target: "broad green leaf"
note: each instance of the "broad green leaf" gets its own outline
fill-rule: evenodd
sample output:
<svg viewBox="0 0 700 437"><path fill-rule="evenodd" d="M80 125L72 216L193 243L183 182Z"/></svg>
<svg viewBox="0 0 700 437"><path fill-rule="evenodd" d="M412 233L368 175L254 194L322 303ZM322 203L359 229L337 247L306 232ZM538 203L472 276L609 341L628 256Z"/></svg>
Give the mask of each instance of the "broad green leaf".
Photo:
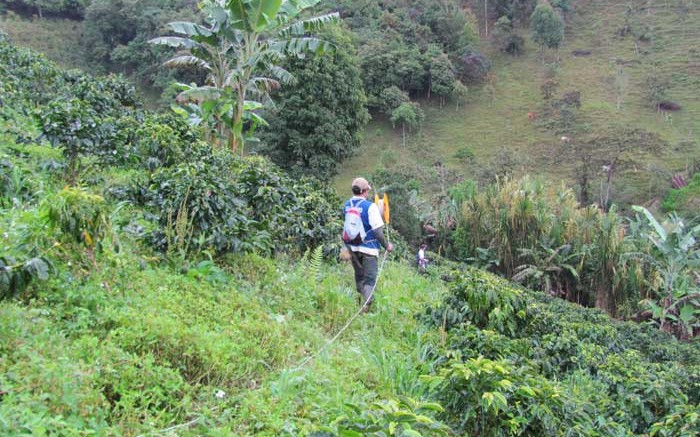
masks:
<svg viewBox="0 0 700 437"><path fill-rule="evenodd" d="M428 402L420 405L419 409L426 409L426 410L442 412L444 411L444 409L441 405L437 403Z"/></svg>
<svg viewBox="0 0 700 437"><path fill-rule="evenodd" d="M684 324L689 324L695 317L695 313L698 311L691 305L682 305L684 306L680 309L679 318Z"/></svg>
<svg viewBox="0 0 700 437"><path fill-rule="evenodd" d="M331 13L315 17L305 20L298 21L280 31L281 37L290 38L296 36L302 36L309 33L313 33L323 29L331 24L337 24L340 20L338 13Z"/></svg>
<svg viewBox="0 0 700 437"><path fill-rule="evenodd" d="M256 31L263 31L270 23L274 21L278 13L282 3L282 0L253 0L250 2L252 12L249 21Z"/></svg>
<svg viewBox="0 0 700 437"><path fill-rule="evenodd" d="M517 393L524 395L528 397L534 397L537 395L536 394L531 387L528 386L518 387Z"/></svg>
<svg viewBox="0 0 700 437"><path fill-rule="evenodd" d="M169 23L168 26L175 32L182 35L186 35L190 37L197 36L205 37L210 37L214 35L211 30L195 23L189 22L183 22L179 21Z"/></svg>
<svg viewBox="0 0 700 437"><path fill-rule="evenodd" d="M170 67L187 67L196 66L201 67L207 70L211 70L211 65L204 60L198 57L189 55L184 55L172 58L166 61L163 65Z"/></svg>
<svg viewBox="0 0 700 437"><path fill-rule="evenodd" d="M633 205L632 208L635 211L643 214L646 218L648 222L654 229L661 239L665 241L667 238L667 234L663 227L659 223L649 211L645 208L641 206Z"/></svg>
<svg viewBox="0 0 700 437"><path fill-rule="evenodd" d="M433 423L433 419L430 418L430 417L423 415L417 415L415 419L416 419L416 422L423 424L428 424Z"/></svg>
<svg viewBox="0 0 700 437"><path fill-rule="evenodd" d="M32 258L25 263L25 269L31 273L33 277L35 277L41 280L47 280L49 277L49 266L43 259L39 258Z"/></svg>
<svg viewBox="0 0 700 437"><path fill-rule="evenodd" d="M364 434L359 432L345 429L340 429L338 432L339 437L363 437Z"/></svg>
<svg viewBox="0 0 700 437"><path fill-rule="evenodd" d="M163 45L176 48L181 48L190 49L197 46L198 42L191 40L193 39L178 37L158 37L147 41L152 44Z"/></svg>
<svg viewBox="0 0 700 437"><path fill-rule="evenodd" d="M254 110L261 109L265 106L261 103L256 101L246 100L244 103L244 109L247 110L252 111Z"/></svg>
<svg viewBox="0 0 700 437"><path fill-rule="evenodd" d="M221 90L217 88L209 86L198 87L189 89L181 92L178 96L178 100L191 101L202 101L218 99L222 94Z"/></svg>

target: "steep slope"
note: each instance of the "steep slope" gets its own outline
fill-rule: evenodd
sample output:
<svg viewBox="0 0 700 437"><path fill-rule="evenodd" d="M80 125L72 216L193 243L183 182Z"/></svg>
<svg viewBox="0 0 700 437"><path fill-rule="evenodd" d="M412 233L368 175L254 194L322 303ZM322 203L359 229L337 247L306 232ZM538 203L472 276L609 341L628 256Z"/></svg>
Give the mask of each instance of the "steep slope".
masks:
<svg viewBox="0 0 700 437"><path fill-rule="evenodd" d="M433 101L420 102L426 110L426 120L422 132L412 135L408 151L401 148L400 133L380 118L367 127L363 148L357 157L344 165L336 180L348 180L353 174L401 164L413 167L419 172L434 162L441 161L463 177L475 177L486 167L495 172L504 154L514 161L515 174L530 173L573 183L572 159L565 148L613 126L644 129L657 134L669 144L663 155L647 157L625 177L632 187L620 187L618 200L643 202L667 189L672 174L693 166L700 150L696 119L700 116L698 66L700 62L700 32L694 24L700 20L700 4L682 0L672 1L622 2L589 0L572 2L572 10L566 16L565 40L557 51L547 50L543 55L532 41L529 29L523 28L518 31L526 40L526 52L518 58L502 54L488 39L482 39L481 48L494 63L488 82L470 87L469 103L457 109L453 103L441 108ZM548 78L553 86L553 98L560 98L567 92L580 92L581 107L576 112L570 129L543 127L559 121L548 118L541 88ZM652 97L678 103L682 108L677 111L656 110ZM462 161L454 155L465 146L474 154L473 162ZM568 144L562 144L561 135L570 137ZM655 84L657 94L652 96L651 84Z"/></svg>

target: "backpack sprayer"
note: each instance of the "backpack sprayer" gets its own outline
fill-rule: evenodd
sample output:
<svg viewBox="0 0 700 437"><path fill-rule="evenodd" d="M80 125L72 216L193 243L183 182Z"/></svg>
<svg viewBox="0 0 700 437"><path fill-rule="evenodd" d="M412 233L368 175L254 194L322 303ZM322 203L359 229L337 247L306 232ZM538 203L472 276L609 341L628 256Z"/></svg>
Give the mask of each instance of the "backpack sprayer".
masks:
<svg viewBox="0 0 700 437"><path fill-rule="evenodd" d="M339 338L339 337L364 310L372 299L375 290L380 277L389 252L385 251L381 262L379 266L375 283L368 297L357 312L347 320L347 321L343 326L334 336L334 337L315 353L310 355L306 358L295 368L292 371L298 370L305 366L309 362L324 351ZM388 195L385 193L381 200L375 192L374 203L378 206L385 224L388 225L390 221L390 208ZM385 238L387 242L389 242L388 231L388 227L386 228Z"/></svg>

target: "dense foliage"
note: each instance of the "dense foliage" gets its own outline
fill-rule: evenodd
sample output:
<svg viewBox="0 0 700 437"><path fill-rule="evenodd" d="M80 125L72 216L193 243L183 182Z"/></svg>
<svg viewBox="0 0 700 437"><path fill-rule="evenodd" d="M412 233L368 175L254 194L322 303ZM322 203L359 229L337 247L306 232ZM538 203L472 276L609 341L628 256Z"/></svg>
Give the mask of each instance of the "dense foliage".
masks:
<svg viewBox="0 0 700 437"><path fill-rule="evenodd" d="M582 208L570 189L549 187L540 181L525 178L519 181L504 179L479 191L474 184L466 183L454 186L450 194L458 207L452 244L458 257L474 261L526 286L587 306L594 306L609 313L626 315L651 309L661 328L669 330L667 312L659 309L674 307L671 324L679 337L692 336L698 321L697 278L691 277L698 251L697 228L684 226L682 220L673 215L661 224L647 211L630 222L613 209L607 212L593 206ZM687 301L689 305L684 312L683 321L679 317L682 304Z"/></svg>
<svg viewBox="0 0 700 437"><path fill-rule="evenodd" d="M0 42L3 68L0 72L5 89L6 107L35 116L43 136L54 147L60 150L67 163L65 177L72 183L103 181L99 174L105 165L124 170L132 169L141 171L130 183L113 183L107 194L137 204L146 205L154 211L145 218L156 226L142 233L159 248L183 254L206 249L218 254L229 251L300 251L330 241L338 228L337 205L339 201L326 189L309 180L293 180L261 159L236 159L226 153L213 153L211 147L198 140L197 130L192 130L182 118L173 114L157 114L139 108L134 90L119 78L96 79L76 71L62 71L40 56L15 48L6 42ZM22 175L14 160L4 160L2 176L3 204L32 194L23 192ZM95 233L83 227L78 219L68 231L83 239L85 233L95 240ZM50 210L48 217L60 217L58 210ZM37 86L28 86L35 77Z"/></svg>
<svg viewBox="0 0 700 437"><path fill-rule="evenodd" d="M279 252L299 252L331 241L339 231L338 199L334 194L311 180L294 180L262 159L249 158L241 159L233 158L226 152L211 152L192 162L186 162L156 171L146 185L136 190L144 193L144 204L152 212L147 215L156 221L157 229L149 237L160 249L186 253L209 250L217 254L229 252L254 251L262 253Z"/></svg>
<svg viewBox="0 0 700 437"><path fill-rule="evenodd" d="M172 51L148 44L148 40L159 35L169 21L193 19L196 11L196 2L184 0L113 1L109 0L91 0L85 11L85 32L82 38L85 43L87 60L98 71L117 71L128 75L136 80L139 84L164 89L173 79L175 72L163 69L160 64ZM179 77L191 80L196 76L179 71Z"/></svg>
<svg viewBox="0 0 700 437"><path fill-rule="evenodd" d="M568 435L639 435L663 428L663 423L671 423L691 434L700 430L692 414L678 413L696 409L700 385L700 355L696 346L679 343L648 326L643 327L632 323L612 323L603 313L574 306L546 295L514 288L506 282L479 271L470 270L459 276L441 305L428 311L423 318L432 325L448 331L447 342L435 358L440 367L435 376L425 378L446 411L445 418L460 433L495 436L504 435L550 435L566 428Z"/></svg>
<svg viewBox="0 0 700 437"><path fill-rule="evenodd" d="M336 167L357 150L360 144L360 133L369 117L365 106L366 102L357 60L347 34L337 30L332 33L328 32L323 36L337 47L332 56L317 56L310 54L303 60L291 58L286 61L285 67L295 78L295 83L283 87L274 94L275 108L265 117L270 126L261 137L264 144L263 151L281 166L294 173L314 175L326 180L335 173Z"/></svg>
<svg viewBox="0 0 700 437"><path fill-rule="evenodd" d="M150 43L176 48L180 51L165 63L170 67L196 67L206 73L205 82L198 85L184 86L185 90L178 95L178 100L196 107L202 115L199 121L217 134L210 139L218 144L225 144L234 152L243 153L246 140L252 140L257 126L267 124L255 110L260 109L269 98L270 92L283 84L292 82L294 77L281 66L283 58L290 56L302 59L309 53L320 55L333 49L332 44L310 35L337 21L338 15L333 13L303 19L304 11L318 4L320 0L295 1L257 0L240 0L227 2L205 1L201 3L204 13L205 26L192 22L169 22L170 30L178 36L153 38ZM211 113L212 107L217 109L215 113Z"/></svg>
<svg viewBox="0 0 700 437"><path fill-rule="evenodd" d="M455 187L447 198L450 177L439 162L422 169L441 182L440 213L425 217L415 194L421 182L408 174L378 173L375 183L401 207L392 224L415 243L420 237L420 224L429 218L441 228L435 238L465 260L478 262L542 292L531 292L481 270L446 271L437 258L423 278L400 262L383 263L374 312L353 321L357 315L350 266L322 262L325 244L337 239L339 200L319 181L290 176L262 157L238 157L212 146L179 115L141 110L133 89L123 80L61 71L44 58L0 42L0 434L133 435L139 434L220 435L548 435L694 435L700 432L700 352L696 341L680 342L663 330L691 338L697 325L697 229L673 215L661 223L642 207L628 223L613 209L579 208L572 190L552 190L534 180L503 180L482 190L470 182ZM393 20L403 15L399 2L382 20L407 35L447 29L440 38L445 47L464 49L447 15L415 27ZM661 331L647 324L612 321L604 312L573 306L553 294L623 315L637 309L633 304L643 297ZM384 93L392 98L420 92L413 83ZM442 54L430 64L435 78L449 65ZM452 282L449 293L438 277Z"/></svg>

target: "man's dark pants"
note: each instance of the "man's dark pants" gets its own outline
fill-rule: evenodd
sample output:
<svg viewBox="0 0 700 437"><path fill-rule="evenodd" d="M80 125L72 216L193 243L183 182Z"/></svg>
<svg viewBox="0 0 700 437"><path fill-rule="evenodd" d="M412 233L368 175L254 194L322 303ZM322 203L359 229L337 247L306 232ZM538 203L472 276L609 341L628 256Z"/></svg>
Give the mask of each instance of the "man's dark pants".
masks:
<svg viewBox="0 0 700 437"><path fill-rule="evenodd" d="M358 293L360 293L362 297L362 305L366 302L369 307L374 299L373 293L376 283L378 268L378 257L360 252L351 251L352 257L352 264L354 269L356 286Z"/></svg>

